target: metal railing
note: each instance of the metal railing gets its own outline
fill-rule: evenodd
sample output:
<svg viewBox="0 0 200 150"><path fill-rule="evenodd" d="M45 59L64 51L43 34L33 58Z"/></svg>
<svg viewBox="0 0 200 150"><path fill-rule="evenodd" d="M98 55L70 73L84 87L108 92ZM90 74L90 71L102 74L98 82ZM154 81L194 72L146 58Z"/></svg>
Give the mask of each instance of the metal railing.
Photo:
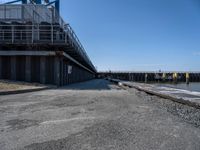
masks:
<svg viewBox="0 0 200 150"><path fill-rule="evenodd" d="M58 25L0 25L0 42L9 42L12 44L19 42L17 43L39 43L43 42L50 43L65 43L67 42L65 38L67 37L67 35L64 31L60 31L60 26ZM69 39L67 40L71 40L73 39Z"/></svg>
<svg viewBox="0 0 200 150"><path fill-rule="evenodd" d="M79 40L77 36L69 24L67 26L67 31L71 33L69 34L72 35L73 39L77 42L79 50L80 48L81 50L81 51L83 54L84 55L88 58L89 63L93 68L94 70L95 68L89 58L89 57L86 52L84 48Z"/></svg>
<svg viewBox="0 0 200 150"><path fill-rule="evenodd" d="M54 44L56 45L61 44L65 44L74 48L74 49L84 60L89 65L94 69L95 69L84 49L78 38L73 30L68 23L65 27L61 29L60 25L55 25L51 24L47 25L39 24L34 25L22 24L0 24L0 43L9 44Z"/></svg>
<svg viewBox="0 0 200 150"><path fill-rule="evenodd" d="M84 48L73 30L69 24L66 24L62 18L53 7L48 7L44 5L36 5L28 4L22 5L17 4L11 5L4 4L0 6L0 22L20 22L22 25L17 24L17 25L10 24L0 25L0 42L4 42L19 43L21 42L26 43L50 43L55 44L62 43L69 44L76 48L76 50L93 69L96 70L89 58ZM45 22L49 25L43 25L42 22ZM31 25L25 24L29 21Z"/></svg>

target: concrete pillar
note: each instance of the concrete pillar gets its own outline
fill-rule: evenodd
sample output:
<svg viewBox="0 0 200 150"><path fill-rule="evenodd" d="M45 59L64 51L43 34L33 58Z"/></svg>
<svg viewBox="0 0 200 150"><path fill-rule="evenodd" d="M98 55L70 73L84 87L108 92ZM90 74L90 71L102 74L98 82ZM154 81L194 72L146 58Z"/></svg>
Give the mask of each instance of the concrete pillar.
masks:
<svg viewBox="0 0 200 150"><path fill-rule="evenodd" d="M11 69L10 67L11 71L11 80L16 80L16 56L11 56Z"/></svg>
<svg viewBox="0 0 200 150"><path fill-rule="evenodd" d="M46 70L45 72L46 66L46 57L42 56L40 58L40 83L45 84L46 82Z"/></svg>
<svg viewBox="0 0 200 150"><path fill-rule="evenodd" d="M54 83L58 86L60 86L60 64L59 57L55 57L54 62Z"/></svg>
<svg viewBox="0 0 200 150"><path fill-rule="evenodd" d="M0 55L0 79L2 79L2 57Z"/></svg>
<svg viewBox="0 0 200 150"><path fill-rule="evenodd" d="M31 56L26 56L25 70L25 81L30 82L31 82Z"/></svg>

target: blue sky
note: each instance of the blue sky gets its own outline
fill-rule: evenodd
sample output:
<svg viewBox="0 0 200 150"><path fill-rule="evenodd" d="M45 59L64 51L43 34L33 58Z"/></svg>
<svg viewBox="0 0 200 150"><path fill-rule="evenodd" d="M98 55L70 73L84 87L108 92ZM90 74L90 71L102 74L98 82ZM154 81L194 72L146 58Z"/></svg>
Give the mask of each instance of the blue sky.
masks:
<svg viewBox="0 0 200 150"><path fill-rule="evenodd" d="M159 70L168 71L200 71L200 0L61 0L61 15L67 23L68 23L72 26L86 50L94 65L101 71L115 70L118 71L155 71ZM1 0L5 2L9 0Z"/></svg>
<svg viewBox="0 0 200 150"><path fill-rule="evenodd" d="M164 71L200 71L200 0L61 0L61 14L65 21L71 24L95 66L100 70L145 71L156 71L160 69Z"/></svg>

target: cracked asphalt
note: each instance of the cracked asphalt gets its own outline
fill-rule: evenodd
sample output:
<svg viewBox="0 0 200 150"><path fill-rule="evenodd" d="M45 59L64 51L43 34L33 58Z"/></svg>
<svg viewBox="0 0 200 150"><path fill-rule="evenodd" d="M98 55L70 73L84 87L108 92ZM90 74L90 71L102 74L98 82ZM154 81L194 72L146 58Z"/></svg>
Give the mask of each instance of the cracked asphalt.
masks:
<svg viewBox="0 0 200 150"><path fill-rule="evenodd" d="M9 150L13 149L18 150L58 150L62 149L67 150L156 150L200 150L200 111L196 109L164 99L148 95L135 89L121 88L105 80L97 79L60 88L30 93L5 96L0 96L0 149L5 150Z"/></svg>

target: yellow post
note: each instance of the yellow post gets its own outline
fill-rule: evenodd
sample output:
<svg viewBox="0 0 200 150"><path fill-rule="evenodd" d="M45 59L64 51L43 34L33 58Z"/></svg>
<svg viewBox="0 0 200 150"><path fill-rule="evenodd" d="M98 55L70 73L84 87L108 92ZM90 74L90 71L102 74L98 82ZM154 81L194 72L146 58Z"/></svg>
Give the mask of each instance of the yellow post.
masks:
<svg viewBox="0 0 200 150"><path fill-rule="evenodd" d="M173 79L174 83L177 83L178 75L178 73L173 73Z"/></svg>
<svg viewBox="0 0 200 150"><path fill-rule="evenodd" d="M186 84L189 84L189 73L186 73Z"/></svg>

